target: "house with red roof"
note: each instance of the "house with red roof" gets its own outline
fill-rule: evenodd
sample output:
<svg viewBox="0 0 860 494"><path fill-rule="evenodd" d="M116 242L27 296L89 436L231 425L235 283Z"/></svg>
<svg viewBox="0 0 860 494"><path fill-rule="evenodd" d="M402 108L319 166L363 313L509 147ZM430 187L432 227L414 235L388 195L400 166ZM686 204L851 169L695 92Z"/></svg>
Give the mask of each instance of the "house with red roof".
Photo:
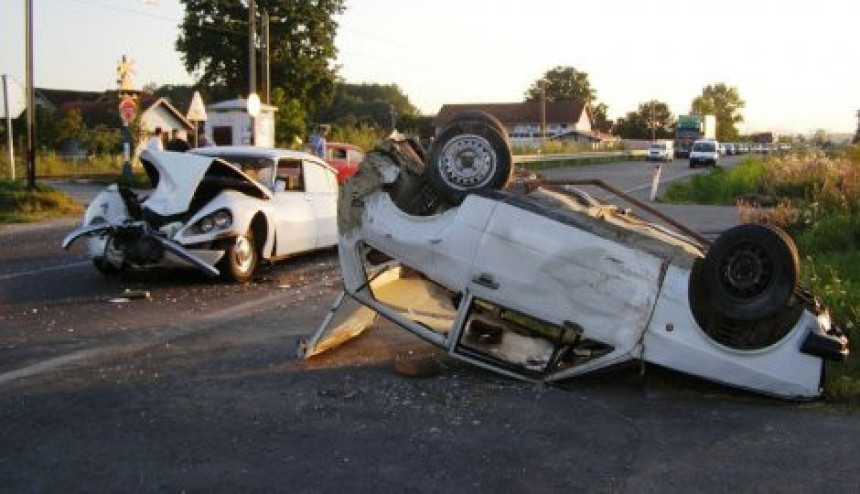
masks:
<svg viewBox="0 0 860 494"><path fill-rule="evenodd" d="M570 101L547 102L545 108L546 135L541 136L542 110L540 101L527 101L515 103L447 104L442 106L433 122L437 132L455 116L466 111L483 111L495 116L506 129L512 146L540 146L542 137L548 140L555 140L595 144L601 142L602 136L593 129L593 117L589 105Z"/></svg>

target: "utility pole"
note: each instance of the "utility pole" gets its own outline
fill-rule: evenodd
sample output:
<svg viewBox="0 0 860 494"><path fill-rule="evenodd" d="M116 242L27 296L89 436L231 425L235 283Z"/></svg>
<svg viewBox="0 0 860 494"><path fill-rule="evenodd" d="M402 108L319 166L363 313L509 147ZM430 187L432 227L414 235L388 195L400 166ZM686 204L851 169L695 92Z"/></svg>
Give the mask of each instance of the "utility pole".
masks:
<svg viewBox="0 0 860 494"><path fill-rule="evenodd" d="M264 52L264 56L263 60L264 64L263 70L264 74L263 87L264 101L267 105L271 103L270 96L271 89L270 68L270 19L268 11L263 11L263 22Z"/></svg>
<svg viewBox="0 0 860 494"><path fill-rule="evenodd" d="M390 124L391 124L392 132L396 130L396 116L397 114L395 108L393 104L389 104Z"/></svg>
<svg viewBox="0 0 860 494"><path fill-rule="evenodd" d="M249 26L249 88L248 101L250 102L257 89L256 78L256 4L255 0L249 0L249 18L248 22ZM256 124L254 115L250 115L250 134L249 145L256 145Z"/></svg>
<svg viewBox="0 0 860 494"><path fill-rule="evenodd" d="M541 121L540 126L541 148L542 151L545 145L546 127L546 81L542 80L540 83L541 98L540 109L540 115Z"/></svg>
<svg viewBox="0 0 860 494"><path fill-rule="evenodd" d="M35 189L36 157L36 140L35 109L34 105L35 97L34 87L33 62L33 0L26 0L26 13L25 17L26 31L26 94L27 149L27 168L28 188L31 190Z"/></svg>
<svg viewBox="0 0 860 494"><path fill-rule="evenodd" d="M256 39L256 4L255 0L249 0L249 18L248 22L249 26L249 95L256 92Z"/></svg>

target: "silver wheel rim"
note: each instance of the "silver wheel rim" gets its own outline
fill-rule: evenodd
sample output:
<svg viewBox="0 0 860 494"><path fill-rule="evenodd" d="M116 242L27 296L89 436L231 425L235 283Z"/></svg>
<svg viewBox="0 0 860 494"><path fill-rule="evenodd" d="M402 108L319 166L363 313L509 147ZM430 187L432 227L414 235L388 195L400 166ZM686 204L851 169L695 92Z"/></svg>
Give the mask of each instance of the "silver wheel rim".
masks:
<svg viewBox="0 0 860 494"><path fill-rule="evenodd" d="M459 190L465 190L483 187L489 182L495 174L497 165L497 156L492 146L488 140L478 135L467 134L455 137L444 146L440 154L440 161L439 165L442 178L450 187Z"/></svg>
<svg viewBox="0 0 860 494"><path fill-rule="evenodd" d="M242 273L247 273L252 266L254 253L253 251L253 247L249 239L245 236L238 236L234 248L234 259L238 270Z"/></svg>

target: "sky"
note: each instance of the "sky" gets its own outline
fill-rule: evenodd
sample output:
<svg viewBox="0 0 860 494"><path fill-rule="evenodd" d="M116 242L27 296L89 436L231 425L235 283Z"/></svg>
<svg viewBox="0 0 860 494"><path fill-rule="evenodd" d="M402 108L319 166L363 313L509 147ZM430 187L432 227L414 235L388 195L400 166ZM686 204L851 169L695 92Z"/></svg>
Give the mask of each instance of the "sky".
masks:
<svg viewBox="0 0 860 494"><path fill-rule="evenodd" d="M384 0L346 0L347 10L340 18L337 39L339 73L347 82L397 84L423 114L435 114L444 103L519 102L530 85L554 66L571 66L587 74L599 101L608 104L610 118L622 116L650 99L666 102L675 115L688 113L692 100L709 84L724 83L737 88L745 103L743 131L810 132L819 129L842 133L855 132L860 99L860 35L855 28L860 12L859 0L719 0L604 0L593 2L558 0L503 1L499 0L435 0L428 2ZM174 46L184 9L178 0L34 0L34 73L37 87L100 90L116 87L116 64L124 54L136 62L135 85L192 83ZM0 71L24 83L24 0L0 0Z"/></svg>

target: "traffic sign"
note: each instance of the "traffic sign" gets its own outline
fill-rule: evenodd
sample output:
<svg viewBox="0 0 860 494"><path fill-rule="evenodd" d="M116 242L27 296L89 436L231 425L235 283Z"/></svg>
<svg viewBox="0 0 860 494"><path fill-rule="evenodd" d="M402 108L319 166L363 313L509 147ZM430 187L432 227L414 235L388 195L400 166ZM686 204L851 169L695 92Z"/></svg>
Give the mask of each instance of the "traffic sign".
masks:
<svg viewBox="0 0 860 494"><path fill-rule="evenodd" d="M132 97L126 97L119 103L119 110L120 116L125 124L129 123L136 117L137 109L137 105Z"/></svg>
<svg viewBox="0 0 860 494"><path fill-rule="evenodd" d="M18 118L26 108L25 90L14 78L4 73L3 78L5 82L5 93L0 90L0 117L7 118L6 111L8 106L8 118Z"/></svg>
<svg viewBox="0 0 860 494"><path fill-rule="evenodd" d="M186 118L190 121L206 121L207 117L206 110L199 92L195 91L193 94L189 109Z"/></svg>

